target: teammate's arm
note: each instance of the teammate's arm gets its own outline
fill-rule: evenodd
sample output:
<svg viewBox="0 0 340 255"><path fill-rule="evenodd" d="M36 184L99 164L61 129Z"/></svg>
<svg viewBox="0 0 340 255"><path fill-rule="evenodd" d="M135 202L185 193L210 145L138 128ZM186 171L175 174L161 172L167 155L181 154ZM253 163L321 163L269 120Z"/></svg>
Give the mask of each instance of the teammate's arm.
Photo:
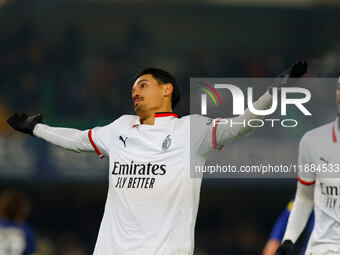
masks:
<svg viewBox="0 0 340 255"><path fill-rule="evenodd" d="M61 128L51 127L42 123L42 118L43 118L41 114L35 115L30 117L23 113L22 114L14 113L8 120L8 122L15 130L38 137L60 147L77 152L90 151L95 151L95 149L92 145L88 136L90 130L82 131L76 129L68 128Z"/></svg>
<svg viewBox="0 0 340 255"><path fill-rule="evenodd" d="M314 199L314 192L315 184L310 185L306 185L299 182L297 186L297 190L295 199L292 211L289 218L285 234L283 238L283 241L281 245L277 250L276 255L291 255L293 251L293 246L296 241L301 234L305 227L307 223L311 213L313 209Z"/></svg>
<svg viewBox="0 0 340 255"><path fill-rule="evenodd" d="M277 249L276 255L288 255L293 254L293 250L294 244L303 231L313 209L314 201L314 196L315 182L316 176L315 172L305 171L302 168L299 174L296 194L295 199L291 213L288 222L285 234L281 246ZM302 138L299 145L298 162L298 166L304 166L308 165L312 163L311 154L312 154L310 142L311 138L307 132Z"/></svg>

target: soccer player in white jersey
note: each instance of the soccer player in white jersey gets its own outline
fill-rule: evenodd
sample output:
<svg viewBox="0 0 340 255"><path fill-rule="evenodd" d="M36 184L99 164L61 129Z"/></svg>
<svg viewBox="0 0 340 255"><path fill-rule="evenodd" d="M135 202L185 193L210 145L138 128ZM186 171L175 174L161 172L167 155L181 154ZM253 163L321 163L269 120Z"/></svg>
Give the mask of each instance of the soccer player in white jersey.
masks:
<svg viewBox="0 0 340 255"><path fill-rule="evenodd" d="M197 115L186 116L179 118L172 110L179 101L179 91L174 77L166 71L154 68L146 68L138 74L132 88L132 97L136 115L124 115L107 125L83 131L67 128L55 128L42 123L42 115L37 115L29 117L25 114L13 114L8 121L11 126L17 130L36 136L63 148L77 152L88 151L95 151L100 157L109 156L109 169L108 173L109 187L105 208L94 251L94 255L183 255L193 254L194 246L194 231L199 201L201 178L190 178L190 158L195 164L204 165L208 152L236 138L249 134L251 128L245 128L241 125L230 128L225 125L213 126L208 118ZM299 77L305 73L307 68L306 62L298 61L282 74L282 78L293 77ZM254 103L255 109L265 109L270 106L272 99L271 94L267 92ZM190 120L194 120L197 140L190 142ZM234 119L238 122L256 117L248 111L243 115Z"/></svg>
<svg viewBox="0 0 340 255"><path fill-rule="evenodd" d="M283 238L283 242L276 252L276 255L289 255L294 254L294 244L302 232L308 220L310 214L314 205L315 219L315 224L306 251L306 255L326 255L340 254L340 181L339 174L340 152L340 79L339 77L336 91L337 117L335 121L314 129L306 133L302 138L299 145L298 165L302 167L299 174L295 201L288 222L285 234Z"/></svg>

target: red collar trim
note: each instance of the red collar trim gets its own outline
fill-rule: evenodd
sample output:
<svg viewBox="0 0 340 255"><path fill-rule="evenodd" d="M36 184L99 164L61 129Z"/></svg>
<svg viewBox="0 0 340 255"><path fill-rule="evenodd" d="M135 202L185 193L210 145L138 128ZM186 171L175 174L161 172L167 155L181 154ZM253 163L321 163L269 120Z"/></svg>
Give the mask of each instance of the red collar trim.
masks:
<svg viewBox="0 0 340 255"><path fill-rule="evenodd" d="M335 124L333 124L332 129L332 133L333 141L334 143L338 141L337 140L335 129Z"/></svg>
<svg viewBox="0 0 340 255"><path fill-rule="evenodd" d="M154 117L156 118L157 117L165 117L172 116L178 118L178 114L177 114L170 112L156 112Z"/></svg>

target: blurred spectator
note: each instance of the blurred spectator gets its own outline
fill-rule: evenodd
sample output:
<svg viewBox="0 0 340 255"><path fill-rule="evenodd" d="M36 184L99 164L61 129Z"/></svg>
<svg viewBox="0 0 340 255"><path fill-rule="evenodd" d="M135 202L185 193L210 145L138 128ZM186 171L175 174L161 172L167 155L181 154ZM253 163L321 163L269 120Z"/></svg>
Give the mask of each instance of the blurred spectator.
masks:
<svg viewBox="0 0 340 255"><path fill-rule="evenodd" d="M0 196L0 253L6 255L27 255L32 254L36 252L36 248L35 237L33 232L29 225L25 222L28 215L30 211L30 204L28 200L24 194L19 191L12 189L8 189L3 192Z"/></svg>
<svg viewBox="0 0 340 255"><path fill-rule="evenodd" d="M10 115L6 105L5 105L1 99L0 100L0 134L5 135L6 135L10 132L12 132L9 125L7 124L6 120L9 116Z"/></svg>

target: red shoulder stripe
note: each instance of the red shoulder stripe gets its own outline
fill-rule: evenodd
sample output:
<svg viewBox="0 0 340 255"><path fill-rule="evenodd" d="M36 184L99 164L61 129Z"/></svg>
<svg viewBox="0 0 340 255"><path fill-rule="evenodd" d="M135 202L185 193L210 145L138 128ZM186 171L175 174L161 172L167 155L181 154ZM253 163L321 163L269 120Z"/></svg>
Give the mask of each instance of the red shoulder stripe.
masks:
<svg viewBox="0 0 340 255"><path fill-rule="evenodd" d="M315 180L310 182L305 181L303 180L299 177L298 176L298 181L303 184L306 185L311 185L315 184Z"/></svg>
<svg viewBox="0 0 340 255"><path fill-rule="evenodd" d="M335 126L333 123L332 130L333 142L337 142L337 139L335 130Z"/></svg>
<svg viewBox="0 0 340 255"><path fill-rule="evenodd" d="M92 136L92 129L90 129L88 133L88 136L91 143L96 152L100 158L104 158L104 156L100 151L94 142Z"/></svg>
<svg viewBox="0 0 340 255"><path fill-rule="evenodd" d="M218 149L220 148L216 148L216 128L217 124L220 120L220 118L218 119L214 122L214 125L212 131L212 145L213 149Z"/></svg>

